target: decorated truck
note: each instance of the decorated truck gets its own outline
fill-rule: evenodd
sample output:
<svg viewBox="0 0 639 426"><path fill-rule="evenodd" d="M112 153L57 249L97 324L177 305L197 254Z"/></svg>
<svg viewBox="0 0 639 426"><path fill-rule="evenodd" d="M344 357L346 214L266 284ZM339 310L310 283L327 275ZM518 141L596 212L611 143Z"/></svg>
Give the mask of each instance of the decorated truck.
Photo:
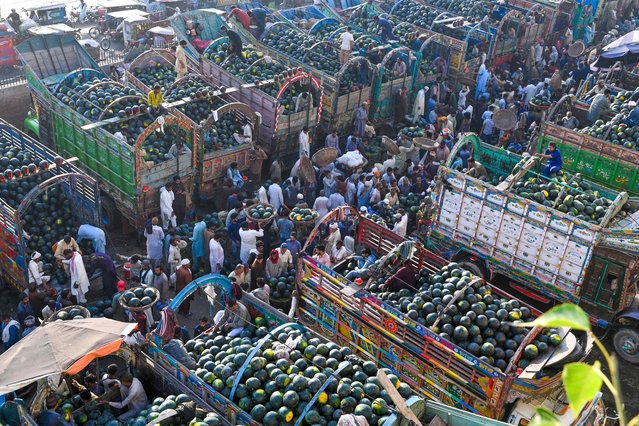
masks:
<svg viewBox="0 0 639 426"><path fill-rule="evenodd" d="M37 251L43 254L43 266L51 270L54 262L51 246L68 234L75 234L79 225L84 224L100 226L100 204L99 189L95 180L83 174L78 168L38 142L30 138L3 120L0 120L0 166L5 170L0 178L0 281L5 285L10 285L18 291L24 291L29 281L28 264L31 253ZM53 276L53 283L61 286L65 284L64 280L58 283L58 276Z"/></svg>
<svg viewBox="0 0 639 426"><path fill-rule="evenodd" d="M164 122L157 121L150 113L145 94L131 86L110 79L71 36L38 36L21 43L17 48L34 101L40 124L39 128L40 140L66 157L77 157L79 167L98 181L103 195L101 204L104 225L114 227L125 221L140 230L147 219L159 211L159 190L176 175L181 176L186 188L191 187L197 159L195 130L190 122L170 114L164 115ZM192 153L182 153L176 156L169 154L170 148L178 141L189 147Z"/></svg>
<svg viewBox="0 0 639 426"><path fill-rule="evenodd" d="M302 70L301 66L280 54L275 54L254 44L244 46L245 62L233 57L227 58L228 39L219 30L225 24L220 15L224 12L214 9L206 9L181 14L173 19L171 24L179 38L187 41L187 51L192 58L199 62L201 75L209 76L219 85L236 91L233 96L260 115L261 123L259 135L272 154L283 156L292 154L297 146L298 133L307 125L312 132L320 121L322 110L321 100L323 92L320 82L316 77ZM199 49L194 46L195 42L187 27L188 21L197 23L200 29L199 40L206 40L205 45ZM310 93L313 102L308 103L306 108L296 111L296 98L304 92Z"/></svg>
<svg viewBox="0 0 639 426"><path fill-rule="evenodd" d="M259 140L260 117L245 104L238 102L233 96L237 89L222 90L209 77L193 72L177 81L174 67L175 55L167 50L151 50L142 54L131 63L125 79L145 93L149 92L155 84L160 84L165 106L172 114L188 122L197 129L197 145L199 195L209 199L220 185L220 180L232 162L237 163L240 170L246 170L249 165L249 158L254 142ZM245 123L250 123L252 138L243 138L243 127Z"/></svg>
<svg viewBox="0 0 639 426"><path fill-rule="evenodd" d="M382 370L373 362L353 355L354 349L343 347L306 328L287 316L249 294L244 294L241 301L249 310L251 321L236 338L216 334L195 336L184 345L198 366L195 370L190 370L162 350L160 345L152 344L148 351L155 362L189 388L217 411L227 413L226 420L232 424L265 425L273 426L283 423L301 425L336 424L346 407L352 406L356 414L364 416L370 424L393 426L403 424L408 420L427 423L437 416L447 426L481 425L498 426L504 423L452 408L417 397L408 385L399 381L397 372L392 368ZM215 311L222 308L231 290L231 283L226 276L208 275L196 280L180 292L171 304L175 310L185 299L200 288L210 295ZM225 356L218 350L228 342L235 348L232 354Z"/></svg>
<svg viewBox="0 0 639 426"><path fill-rule="evenodd" d="M639 204L625 193L597 185L579 175L564 174L552 180L542 176L538 157L521 157L482 143L476 135L467 133L458 145L470 144L474 157L488 170L488 178L483 181L451 169L450 163L460 148L453 149L450 161L441 168L437 184L434 191L436 208L432 217L424 219L431 221L429 247L464 266L475 274L508 285L532 300L545 306L565 302L577 303L589 314L594 325L611 331L615 348L621 357L632 363L639 362L639 311L634 301L636 294L638 238L635 230Z"/></svg>
<svg viewBox="0 0 639 426"><path fill-rule="evenodd" d="M341 208L330 213L322 222L354 223L355 231L355 247L359 250L366 248L379 258L367 275L359 275L365 283L358 285L352 276L354 258L348 258L330 268L320 264L307 254L301 254L298 275L298 288L300 292L300 323L342 345L356 348L360 355L394 371L417 392L456 408L516 424L531 418L534 406L547 406L559 414L563 413L561 399L561 370L565 363L585 358L593 344L584 334L564 329L543 330L538 328L527 332L506 321L530 320L541 312L462 269L460 264L448 262L423 248L419 243L405 239L349 208ZM381 286L394 271L409 263L416 279L405 282L401 291L385 291ZM576 419L563 415L562 424L583 424L586 418L601 418L601 408L596 400ZM304 250L308 251L319 239L317 233L312 233ZM541 351L534 350L539 343Z"/></svg>

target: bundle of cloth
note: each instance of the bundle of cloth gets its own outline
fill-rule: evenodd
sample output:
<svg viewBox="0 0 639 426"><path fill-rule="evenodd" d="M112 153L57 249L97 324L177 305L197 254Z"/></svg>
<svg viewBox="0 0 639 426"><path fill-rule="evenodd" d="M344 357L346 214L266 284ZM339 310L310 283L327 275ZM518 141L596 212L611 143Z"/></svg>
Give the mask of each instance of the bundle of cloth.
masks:
<svg viewBox="0 0 639 426"><path fill-rule="evenodd" d="M337 158L337 162L345 165L352 168L362 165L365 161L363 155L358 151L350 151Z"/></svg>

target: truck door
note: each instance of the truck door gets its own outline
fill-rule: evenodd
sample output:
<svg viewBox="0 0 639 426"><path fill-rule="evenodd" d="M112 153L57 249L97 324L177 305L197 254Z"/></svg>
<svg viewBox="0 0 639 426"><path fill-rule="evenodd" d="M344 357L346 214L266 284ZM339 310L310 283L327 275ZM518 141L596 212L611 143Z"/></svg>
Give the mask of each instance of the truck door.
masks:
<svg viewBox="0 0 639 426"><path fill-rule="evenodd" d="M611 260L595 255L587 271L587 276L581 290L581 295L582 299L595 308L593 312L588 312L594 317L602 318L602 315L593 315L600 311L606 311L610 313L604 316L604 319L612 312L616 311L619 305L619 300L623 290L625 270L625 266L616 263Z"/></svg>

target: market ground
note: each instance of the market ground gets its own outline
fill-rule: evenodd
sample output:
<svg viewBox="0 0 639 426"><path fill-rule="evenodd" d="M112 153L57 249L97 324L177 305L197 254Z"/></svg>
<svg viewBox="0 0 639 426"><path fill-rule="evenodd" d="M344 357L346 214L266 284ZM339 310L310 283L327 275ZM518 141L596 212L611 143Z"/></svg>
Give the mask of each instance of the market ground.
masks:
<svg viewBox="0 0 639 426"><path fill-rule="evenodd" d="M639 414L639 367L619 359L619 370L621 374L622 392L625 403L627 420ZM108 250L112 256L116 253L127 255L138 253L144 253L145 249L144 245L139 244L133 236L117 235L110 234L107 246L114 247L114 251ZM178 314L178 320L192 331L199 317L205 316L210 317L210 306L206 298L201 294L196 294L191 306L192 317L188 318ZM9 312L14 314L18 301L17 293L12 289L5 289L0 291L0 313ZM598 360L607 372L605 359L596 347L586 361L590 364ZM613 415L615 406L614 401L609 391L604 389L604 401L607 408L608 415ZM607 349L612 353L614 352L610 339L605 339L604 343ZM608 421L605 426L615 425L615 421ZM89 300L93 299L89 292ZM99 299L99 294L94 297Z"/></svg>

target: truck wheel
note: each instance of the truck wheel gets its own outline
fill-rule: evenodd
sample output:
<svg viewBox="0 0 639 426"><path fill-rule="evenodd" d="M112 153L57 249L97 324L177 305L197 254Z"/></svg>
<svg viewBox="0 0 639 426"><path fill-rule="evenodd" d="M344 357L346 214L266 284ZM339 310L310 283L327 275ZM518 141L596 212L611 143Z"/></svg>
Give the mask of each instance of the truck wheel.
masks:
<svg viewBox="0 0 639 426"><path fill-rule="evenodd" d="M107 230L112 231L117 230L119 226L121 214L119 212L113 200L109 197L105 195L102 195L101 200L101 208L102 224Z"/></svg>
<svg viewBox="0 0 639 426"><path fill-rule="evenodd" d="M475 261L466 258L458 262L459 267L466 270L470 271L474 275L481 278L485 279L488 275L486 269L483 265L479 264Z"/></svg>
<svg viewBox="0 0 639 426"><path fill-rule="evenodd" d="M619 356L629 363L635 364L639 364L639 332L633 328L625 327L617 330L613 336L613 341L614 347Z"/></svg>

